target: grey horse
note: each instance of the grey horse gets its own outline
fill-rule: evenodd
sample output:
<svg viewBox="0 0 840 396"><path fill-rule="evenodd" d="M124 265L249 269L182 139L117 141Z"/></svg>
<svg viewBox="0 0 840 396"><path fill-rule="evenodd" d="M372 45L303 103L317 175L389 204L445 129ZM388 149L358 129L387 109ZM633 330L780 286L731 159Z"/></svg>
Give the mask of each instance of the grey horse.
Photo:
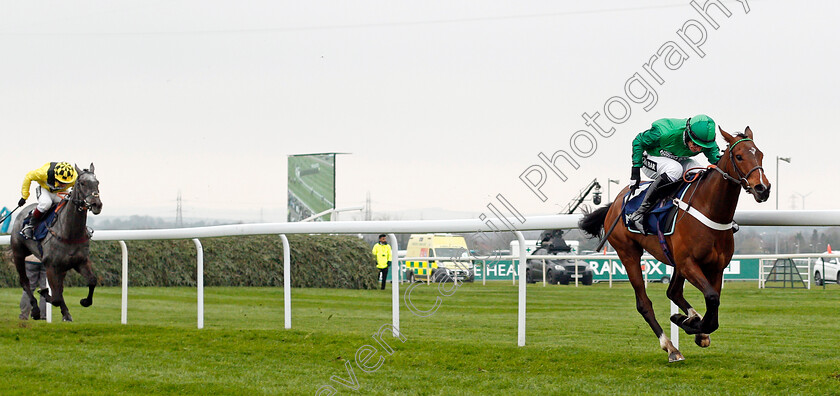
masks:
<svg viewBox="0 0 840 396"><path fill-rule="evenodd" d="M102 205L99 195L99 182L94 173L94 166L92 162L90 168L81 170L76 167L78 177L75 185L66 199L59 204L64 206L57 215L47 236L40 243L23 238L20 233L24 216L18 216L13 225L10 243L12 260L18 272L21 286L29 297L32 308L32 317L36 319L41 317L40 310L29 284L25 269L25 257L32 254L39 258L46 267L46 272L52 296L48 295L46 290L40 290L48 303L61 308L63 321L73 321L63 297L63 284L67 271L74 269L87 279L89 289L88 296L79 302L84 307L91 306L93 293L97 280L93 273L89 256L90 235L85 224L89 209L94 215L101 213ZM23 213L30 211L35 205L26 206Z"/></svg>

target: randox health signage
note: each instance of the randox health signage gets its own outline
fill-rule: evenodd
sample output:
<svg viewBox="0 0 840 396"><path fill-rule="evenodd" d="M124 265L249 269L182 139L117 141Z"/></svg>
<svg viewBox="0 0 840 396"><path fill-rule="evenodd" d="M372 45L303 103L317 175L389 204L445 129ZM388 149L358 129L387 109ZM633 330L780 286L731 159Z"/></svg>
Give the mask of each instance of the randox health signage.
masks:
<svg viewBox="0 0 840 396"><path fill-rule="evenodd" d="M620 260L613 260L595 258L584 260L594 272L594 280L601 281L608 281L610 274L611 263L613 281L628 281L626 270ZM759 259L754 259L732 260L724 271L724 280L758 280ZM486 262L486 280L510 280L518 275L517 261L505 260ZM653 281L671 277L673 268L656 260L641 260L649 281ZM476 263L476 280L481 279L484 267L480 261ZM541 276L536 277L541 280Z"/></svg>

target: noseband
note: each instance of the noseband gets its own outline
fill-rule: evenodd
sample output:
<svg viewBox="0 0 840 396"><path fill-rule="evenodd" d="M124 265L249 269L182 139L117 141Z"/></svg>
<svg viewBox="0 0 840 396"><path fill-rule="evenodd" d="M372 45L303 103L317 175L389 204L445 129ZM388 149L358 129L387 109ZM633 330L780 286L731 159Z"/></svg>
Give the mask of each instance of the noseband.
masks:
<svg viewBox="0 0 840 396"><path fill-rule="evenodd" d="M92 192L86 196L82 199L75 199L75 198L71 200L73 204L77 206L77 210L81 212L86 211L91 208L93 204L87 200L92 197L97 198L99 197L99 193L95 192Z"/></svg>
<svg viewBox="0 0 840 396"><path fill-rule="evenodd" d="M751 194L758 194L753 187L749 185L748 178L751 174L757 170L763 171L763 167L760 165L756 166L744 174L737 166L733 157L733 149L738 144L745 141L753 141L749 138L744 138L737 141L728 148L730 162L738 177L737 179L731 176L716 166L712 168L720 173L727 180L736 184L738 184L747 192Z"/></svg>
<svg viewBox="0 0 840 396"><path fill-rule="evenodd" d="M93 205L93 203L89 202L89 198L99 198L99 192L91 192L81 199L77 199L76 197L72 196L71 202L76 206L78 211L83 212L89 210Z"/></svg>

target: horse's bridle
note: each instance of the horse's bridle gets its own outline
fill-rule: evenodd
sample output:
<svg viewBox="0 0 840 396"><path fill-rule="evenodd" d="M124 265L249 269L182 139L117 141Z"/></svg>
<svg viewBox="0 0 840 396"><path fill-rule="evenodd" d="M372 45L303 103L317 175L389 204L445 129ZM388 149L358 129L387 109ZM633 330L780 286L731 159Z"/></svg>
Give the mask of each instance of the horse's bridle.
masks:
<svg viewBox="0 0 840 396"><path fill-rule="evenodd" d="M81 212L89 210L93 204L87 200L92 197L99 197L99 193L95 192L92 192L86 196L82 199L72 199L72 203L77 206L77 210Z"/></svg>
<svg viewBox="0 0 840 396"><path fill-rule="evenodd" d="M87 200L92 197L96 198L100 197L98 192L91 192L81 199L77 199L76 197L72 197L71 202L77 207L77 211L83 212L88 210L92 207L92 203Z"/></svg>
<svg viewBox="0 0 840 396"><path fill-rule="evenodd" d="M738 177L737 179L731 176L716 166L712 167L717 171L727 180L740 185L747 192L754 195L758 194L753 187L749 185L748 178L751 174L757 170L763 171L763 168L760 164L753 168L745 174L739 169L733 157L733 149L738 144L745 141L753 141L749 138L743 138L730 145L728 149L730 162Z"/></svg>

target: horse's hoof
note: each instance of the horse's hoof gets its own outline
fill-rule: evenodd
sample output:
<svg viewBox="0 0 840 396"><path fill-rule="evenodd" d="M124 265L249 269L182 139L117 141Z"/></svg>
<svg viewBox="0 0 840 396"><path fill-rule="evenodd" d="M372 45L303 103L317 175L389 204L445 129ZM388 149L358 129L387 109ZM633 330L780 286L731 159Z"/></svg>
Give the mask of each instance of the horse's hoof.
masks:
<svg viewBox="0 0 840 396"><path fill-rule="evenodd" d="M73 321L72 317L68 316L66 316L62 318L62 321L65 322L71 322Z"/></svg>
<svg viewBox="0 0 840 396"><path fill-rule="evenodd" d="M678 351L669 354L669 363L677 362L685 360L684 356L679 352Z"/></svg>
<svg viewBox="0 0 840 396"><path fill-rule="evenodd" d="M92 300L85 299L81 299L80 301L80 305L83 307L88 307L92 305Z"/></svg>
<svg viewBox="0 0 840 396"><path fill-rule="evenodd" d="M710 336L707 334L700 333L702 334L696 334L695 337L695 342L699 347L704 348L710 346Z"/></svg>
<svg viewBox="0 0 840 396"><path fill-rule="evenodd" d="M31 311L31 315L33 319L37 320L39 319L41 315L40 310L37 306L34 306Z"/></svg>

